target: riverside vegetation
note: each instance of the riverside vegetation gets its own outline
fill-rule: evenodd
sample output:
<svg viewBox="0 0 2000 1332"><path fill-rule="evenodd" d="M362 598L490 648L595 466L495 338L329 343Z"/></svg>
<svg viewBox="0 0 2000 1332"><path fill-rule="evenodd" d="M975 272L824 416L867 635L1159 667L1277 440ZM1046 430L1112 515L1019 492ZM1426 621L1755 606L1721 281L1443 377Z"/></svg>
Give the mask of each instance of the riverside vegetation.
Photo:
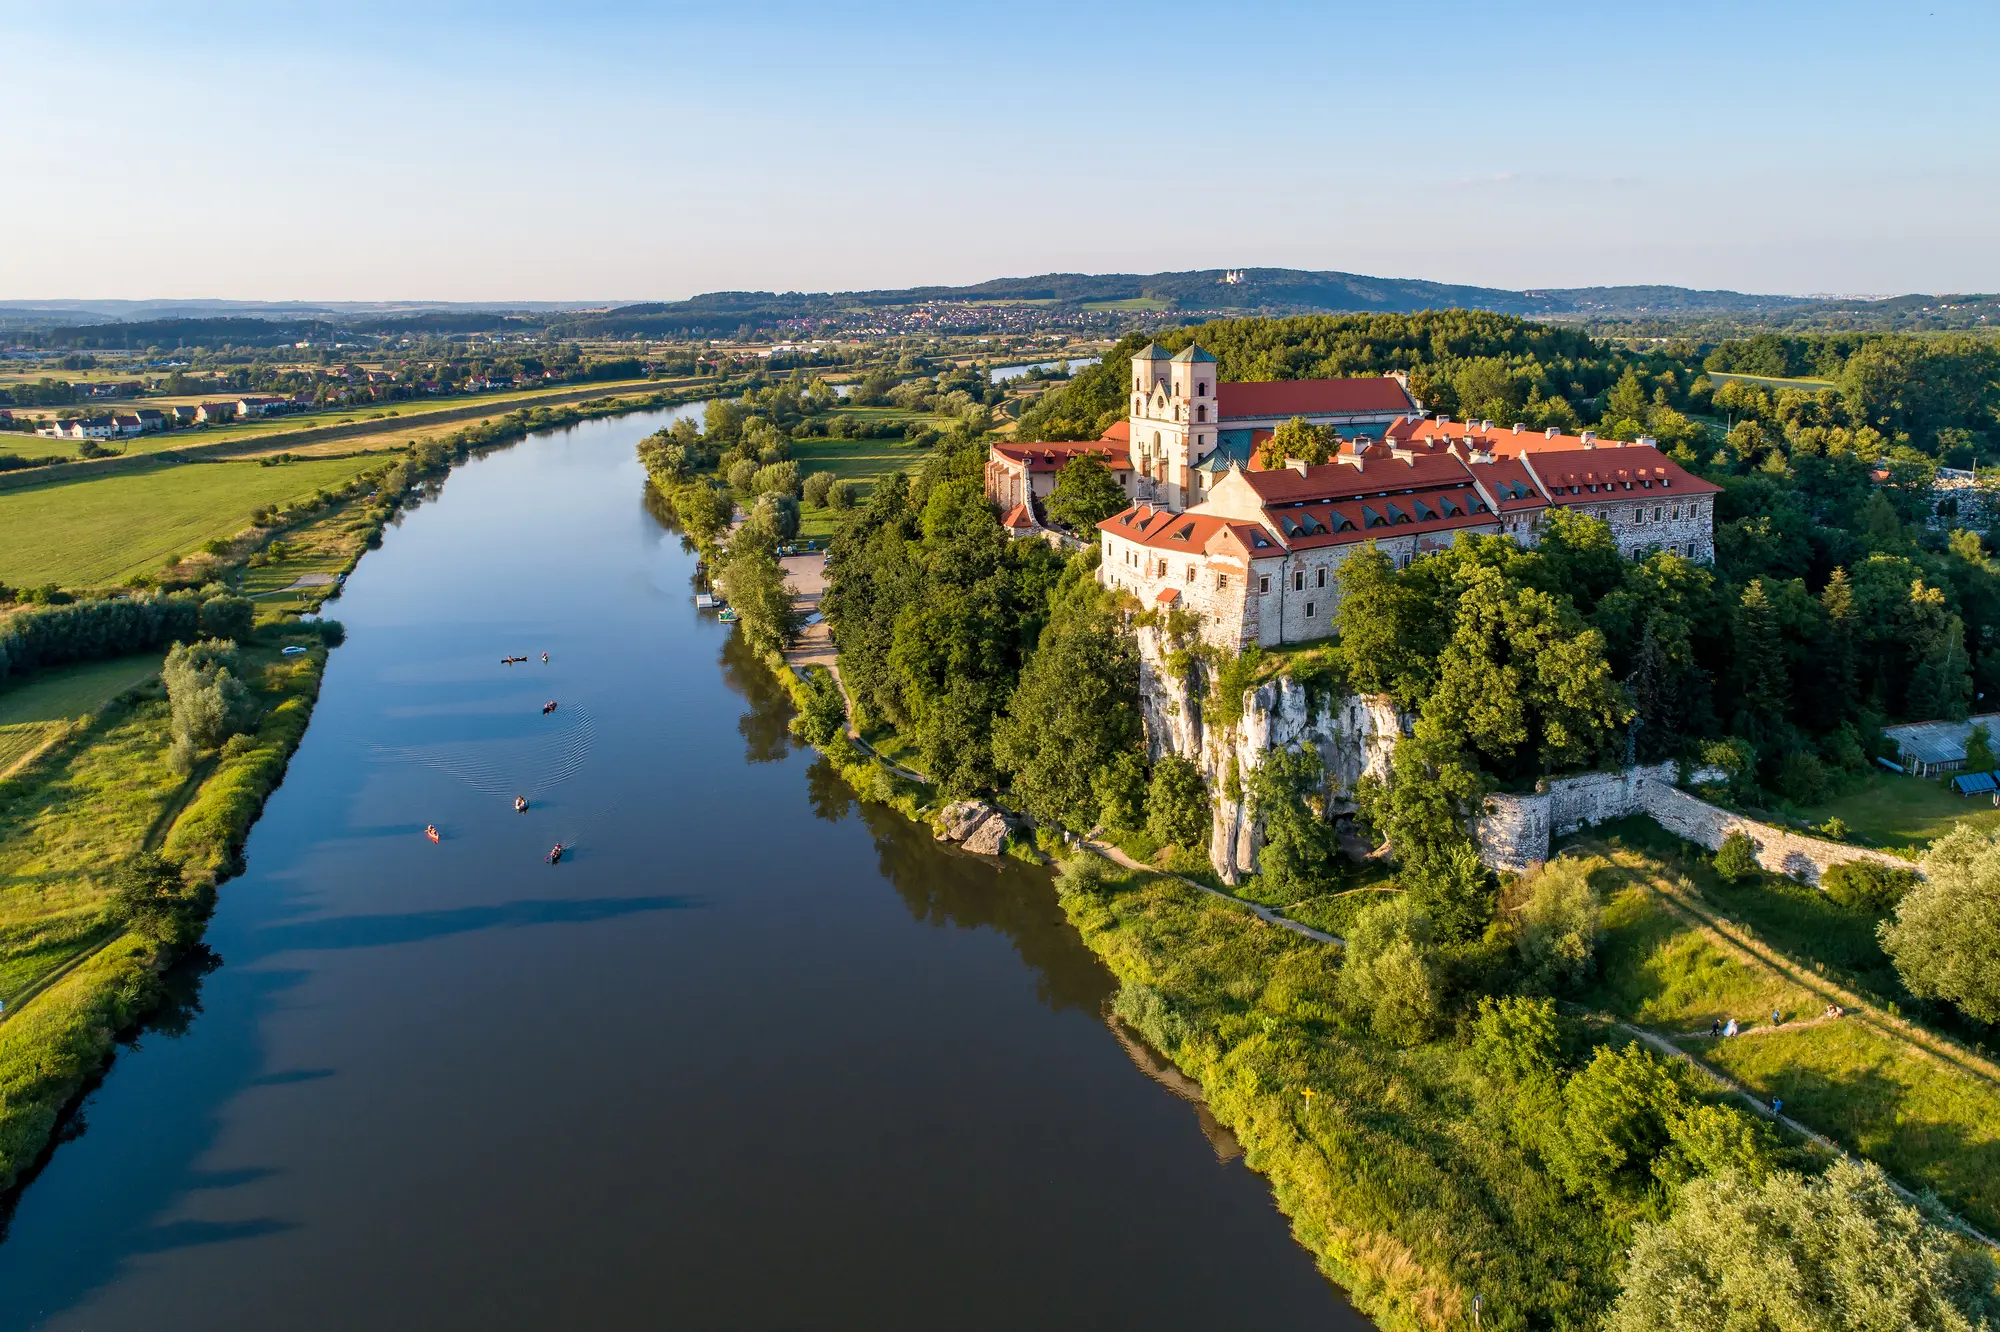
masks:
<svg viewBox="0 0 2000 1332"><path fill-rule="evenodd" d="M1187 624L1122 605L1096 586L1094 545L1066 559L1040 542L1008 542L982 492L983 442L970 427L944 434L908 473L883 479L833 536L825 609L838 642L840 673L787 671L778 653L797 625L774 558L776 506L752 500L750 523L689 523L738 607L741 633L782 674L799 708L794 725L864 795L925 819L948 797L991 793L1034 816L1040 848L1063 853L1059 830L1149 838L1176 866L1199 864L1209 796L1195 767L1171 756L1149 764L1139 730L1134 622L1151 622L1215 725L1232 725L1244 687L1278 670L1302 675L1316 694L1385 693L1418 713L1387 783L1363 783L1357 830L1389 843L1392 869L1364 880L1338 862L1323 764L1311 750L1282 751L1227 779L1253 794L1266 834L1261 873L1239 893L1277 906L1311 905L1346 941L1337 949L1276 929L1174 878L1069 855L1058 884L1065 911L1123 983L1117 1014L1199 1082L1328 1272L1385 1326L1630 1327L2000 1326L1992 1263L1935 1202L1905 1200L1875 1163L1884 1162L1986 1226L1994 1219L1991 1064L1962 1042L1989 1039L1977 932L2000 893L2000 847L1981 838L1937 850L1960 867L1921 886L1837 866L1824 897L1660 839L1559 861L1531 878L1500 880L1480 867L1468 830L1484 791L1646 754L1723 766L1729 799L1804 799L1858 781L1876 725L1918 707L1965 705L1982 664L1963 647L1995 573L1979 534L1929 535L1907 473L1875 485L1854 445L1796 432L1761 455L1741 455L1687 398L1678 450L1734 495L1713 569L1663 555L1627 564L1592 520L1559 516L1536 551L1471 537L1400 572L1365 548L1352 559L1335 642L1294 653L1229 657L1201 647ZM1547 411L1667 434L1662 363L1491 316L1243 322L1198 332L1267 372L1328 373L1306 335L1331 322L1345 345L1449 381L1460 398L1492 374ZM1647 1044L1676 1039L1760 1092L1777 1094L1865 1161L1844 1165L1703 1071ZM1026 433L1102 430L1088 371L1029 410ZM1788 1013L1778 1033L1709 1044L1684 1029L1770 1001ZM1763 536L1796 512L1810 556L1784 579ZM1954 915L1972 922L1920 959L1896 923ZM1555 353L1579 393L1550 394L1514 342ZM1868 1008L1865 1021L1804 1025L1831 993ZM1754 1249L1717 1239L1739 1224L1760 1238ZM1836 1224L1855 1237L1833 1251L1815 1237Z"/></svg>
<svg viewBox="0 0 2000 1332"><path fill-rule="evenodd" d="M8 526L7 557L53 581L29 590L0 589L18 604L0 619L0 1064L0 1194L16 1186L46 1149L65 1110L109 1058L116 1039L160 1001L171 967L196 951L218 884L239 870L242 844L307 728L328 650L342 639L338 622L296 618L338 594L338 582L405 507L423 500L458 460L531 431L674 402L671 394L513 412L382 456L337 460L331 474L280 459L177 467L154 479L196 482L192 530L215 533L189 553L161 555L149 544L161 521L188 521L187 511L158 518L123 476L74 481L1 495L0 501L35 503L35 523ZM327 575L325 583L286 593L302 572ZM109 576L123 580L117 588L79 586Z"/></svg>

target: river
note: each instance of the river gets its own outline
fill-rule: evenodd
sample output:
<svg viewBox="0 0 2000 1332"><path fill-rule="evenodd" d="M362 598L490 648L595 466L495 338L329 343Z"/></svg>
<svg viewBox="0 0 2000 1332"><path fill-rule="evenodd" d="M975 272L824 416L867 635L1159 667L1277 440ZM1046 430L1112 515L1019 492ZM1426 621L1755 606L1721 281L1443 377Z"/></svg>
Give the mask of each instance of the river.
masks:
<svg viewBox="0 0 2000 1332"><path fill-rule="evenodd" d="M1100 1016L1113 981L1062 919L1044 870L968 858L883 809L858 805L818 757L790 742L783 693L690 599L691 559L647 511L632 444L668 418L652 412L549 432L467 463L366 556L329 612L346 622L310 732L247 845L247 873L223 885L204 963L176 975L177 1002L120 1054L12 1215L0 1254L0 1328L123 1329L1365 1327L1294 1242L1263 1181L1230 1156L1228 1138L1137 1067ZM541 856L558 839L575 847L558 867Z"/></svg>

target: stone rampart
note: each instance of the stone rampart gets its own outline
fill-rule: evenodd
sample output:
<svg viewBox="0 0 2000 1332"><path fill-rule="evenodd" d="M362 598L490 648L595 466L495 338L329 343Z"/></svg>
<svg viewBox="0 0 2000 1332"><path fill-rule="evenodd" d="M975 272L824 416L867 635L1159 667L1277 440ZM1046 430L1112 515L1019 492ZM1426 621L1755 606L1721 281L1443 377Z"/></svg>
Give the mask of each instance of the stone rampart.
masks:
<svg viewBox="0 0 2000 1332"><path fill-rule="evenodd" d="M1807 836L1736 815L1676 788L1676 765L1661 764L1552 780L1533 795L1489 795L1476 833L1483 860L1495 868L1520 871L1547 858L1553 839L1608 820L1644 813L1675 835L1715 851L1731 833L1741 831L1756 844L1758 861L1768 870L1815 884L1828 866L1842 861L1867 860L1902 869L1913 869L1912 862L1888 853ZM1721 776L1704 772L1695 774L1698 780Z"/></svg>

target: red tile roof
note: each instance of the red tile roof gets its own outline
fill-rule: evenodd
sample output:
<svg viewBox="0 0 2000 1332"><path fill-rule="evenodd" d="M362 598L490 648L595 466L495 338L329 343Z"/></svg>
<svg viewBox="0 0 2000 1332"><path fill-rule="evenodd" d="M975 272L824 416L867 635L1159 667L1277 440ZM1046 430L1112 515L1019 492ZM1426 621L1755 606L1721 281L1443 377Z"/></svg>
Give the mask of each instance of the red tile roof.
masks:
<svg viewBox="0 0 2000 1332"><path fill-rule="evenodd" d="M1025 465L1030 472L1055 472L1078 454L1092 454L1101 457L1113 472L1131 470L1129 449L1123 445L1100 440L1075 442L996 442L991 446L993 454L1012 462Z"/></svg>
<svg viewBox="0 0 2000 1332"><path fill-rule="evenodd" d="M1306 467L1303 473L1291 467L1245 473L1245 478L1267 505L1417 488L1428 488L1466 483L1472 478L1463 461L1449 453L1412 453L1402 457L1370 457L1356 463L1338 462Z"/></svg>
<svg viewBox="0 0 2000 1332"><path fill-rule="evenodd" d="M1039 526L1026 504L1022 503L1014 506L1005 516L1002 521L1003 527L1012 530L1031 530Z"/></svg>
<svg viewBox="0 0 2000 1332"><path fill-rule="evenodd" d="M1582 504L1643 494L1719 494L1721 487L1691 475L1656 449L1644 445L1583 449L1536 451L1521 459L1553 500L1560 504Z"/></svg>
<svg viewBox="0 0 2000 1332"><path fill-rule="evenodd" d="M1218 413L1221 420L1345 414L1368 414L1412 411L1415 406L1399 381L1385 377L1224 383L1217 384Z"/></svg>

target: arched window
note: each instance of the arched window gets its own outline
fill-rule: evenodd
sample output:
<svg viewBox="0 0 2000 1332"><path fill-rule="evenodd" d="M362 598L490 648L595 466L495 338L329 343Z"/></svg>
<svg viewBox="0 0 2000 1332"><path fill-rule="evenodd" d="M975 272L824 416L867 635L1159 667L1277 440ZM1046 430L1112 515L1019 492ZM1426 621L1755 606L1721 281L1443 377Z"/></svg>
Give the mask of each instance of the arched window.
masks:
<svg viewBox="0 0 2000 1332"><path fill-rule="evenodd" d="M1161 433L1155 430L1152 442L1156 450L1161 446Z"/></svg>
<svg viewBox="0 0 2000 1332"><path fill-rule="evenodd" d="M1207 409L1205 404L1197 406L1197 421L1202 422L1207 422Z"/></svg>
<svg viewBox="0 0 2000 1332"><path fill-rule="evenodd" d="M1197 385L1197 396L1202 397L1206 397L1207 386L1204 382Z"/></svg>

